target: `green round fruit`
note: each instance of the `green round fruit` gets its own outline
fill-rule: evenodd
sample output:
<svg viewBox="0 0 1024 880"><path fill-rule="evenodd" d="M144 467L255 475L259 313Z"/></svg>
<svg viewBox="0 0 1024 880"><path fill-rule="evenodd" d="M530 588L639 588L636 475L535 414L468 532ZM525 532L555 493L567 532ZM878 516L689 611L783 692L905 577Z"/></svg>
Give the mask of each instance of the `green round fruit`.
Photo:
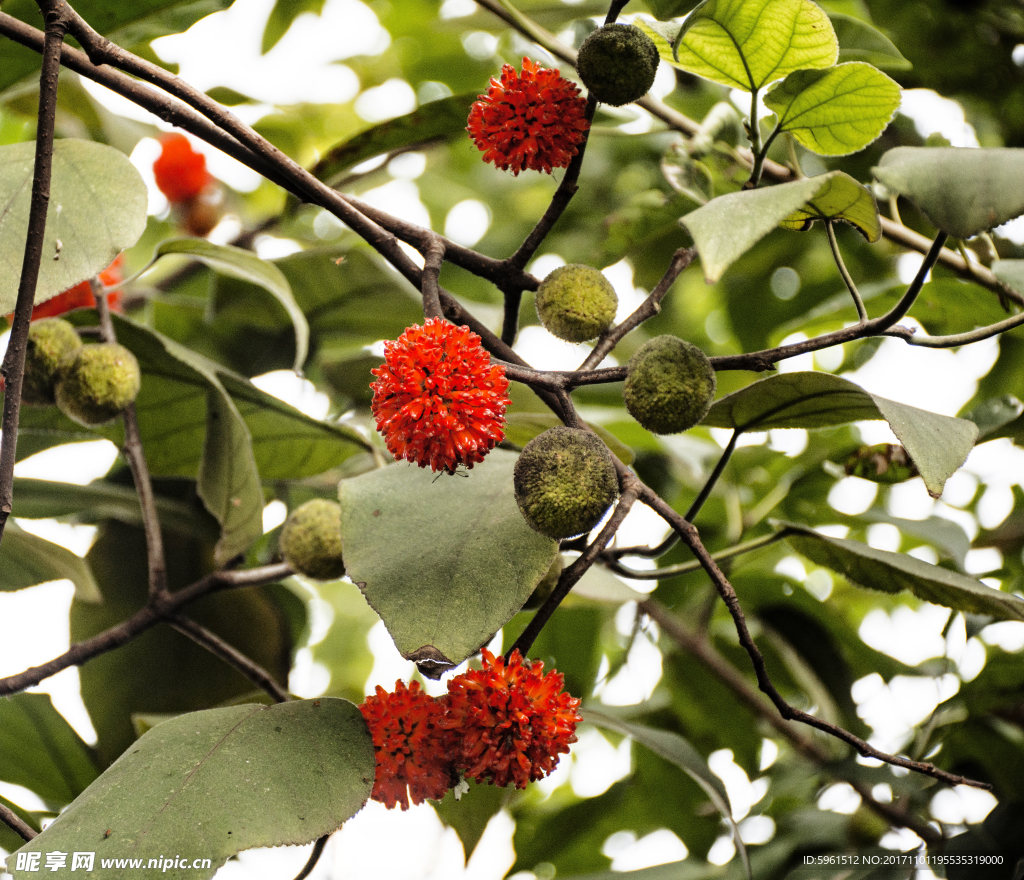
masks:
<svg viewBox="0 0 1024 880"><path fill-rule="evenodd" d="M332 580L342 577L345 572L342 554L341 509L339 504L325 499L313 499L301 505L291 513L283 527L279 544L282 557L297 572L315 580Z"/></svg>
<svg viewBox="0 0 1024 880"><path fill-rule="evenodd" d="M61 370L62 363L82 347L82 343L72 324L60 318L49 318L36 321L30 325L27 343L21 402L32 405L46 405L55 403L55 386Z"/></svg>
<svg viewBox="0 0 1024 880"><path fill-rule="evenodd" d="M683 432L697 424L705 417L714 399L716 387L716 375L707 357L697 346L673 336L662 335L642 345L629 361L624 389L624 398L627 411L644 427L656 434L671 434Z"/></svg>
<svg viewBox="0 0 1024 880"><path fill-rule="evenodd" d="M640 99L648 92L654 82L660 58L654 42L636 26L625 24L609 24L596 30L585 39L578 52L577 71L590 93L602 102L614 106L624 105Z"/></svg>
<svg viewBox="0 0 1024 880"><path fill-rule="evenodd" d="M525 446L514 468L514 491L519 508L527 522L535 531L554 539L571 538L590 531L602 518L618 495L618 477L610 453L604 443L595 435L585 430L565 427L556 427L543 432Z"/></svg>
<svg viewBox="0 0 1024 880"><path fill-rule="evenodd" d="M544 328L559 339L575 343L591 340L603 333L613 321L618 302L614 288L599 270L581 264L570 264L555 269L542 282L537 292L535 302L538 316Z"/></svg>
<svg viewBox="0 0 1024 880"><path fill-rule="evenodd" d="M116 418L126 406L134 401L140 389L141 373L136 357L126 348L116 343L100 343L82 347L63 362L55 390L56 405L71 419L86 427L102 425Z"/></svg>

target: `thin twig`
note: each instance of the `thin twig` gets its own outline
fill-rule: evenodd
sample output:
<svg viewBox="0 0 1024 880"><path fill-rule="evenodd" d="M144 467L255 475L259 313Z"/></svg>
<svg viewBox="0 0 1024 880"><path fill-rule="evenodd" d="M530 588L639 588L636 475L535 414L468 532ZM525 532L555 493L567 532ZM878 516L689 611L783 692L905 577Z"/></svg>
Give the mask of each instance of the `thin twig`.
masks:
<svg viewBox="0 0 1024 880"><path fill-rule="evenodd" d="M613 537L638 496L638 479L632 476L630 481L626 484L611 516L599 533L597 537L573 563L562 571L555 588L535 614L527 626L506 653L507 659L516 648L525 658L536 638L565 597L594 562Z"/></svg>
<svg viewBox="0 0 1024 880"><path fill-rule="evenodd" d="M151 598L167 593L167 569L161 529L154 491L141 437L135 406L133 401L122 412L124 439L122 451L131 472L139 501L147 549L148 589ZM96 277L89 281L96 305L102 338L108 343L116 343L116 334L103 286Z"/></svg>
<svg viewBox="0 0 1024 880"><path fill-rule="evenodd" d="M678 277L690 264L697 254L695 248L681 248L675 252L665 273L643 303L620 324L607 330L598 340L595 347L579 367L579 371L592 370L610 353L621 339L646 320L660 313L662 301Z"/></svg>
<svg viewBox="0 0 1024 880"><path fill-rule="evenodd" d="M842 258L835 233L833 220L826 218L824 224L830 247L835 261L841 276L854 301L861 324L865 323L869 318L862 298Z"/></svg>
<svg viewBox="0 0 1024 880"><path fill-rule="evenodd" d="M269 672L257 663L239 651L219 636L190 618L178 614L168 618L168 622L173 628L213 654L235 669L251 682L267 693L277 702L285 702L291 699L286 690L282 688Z"/></svg>
<svg viewBox="0 0 1024 880"><path fill-rule="evenodd" d="M686 521L692 522L708 498L734 452L737 442L742 432L738 427L733 432L713 471L685 515Z"/></svg>
<svg viewBox="0 0 1024 880"><path fill-rule="evenodd" d="M848 782L858 791L867 807L890 823L910 829L928 843L935 843L942 837L931 825L901 810L893 804L883 803L875 799L867 785L861 781L844 774L836 767L833 756L812 739L802 734L796 725L783 719L768 700L721 654L717 651L707 638L691 630L675 615L655 599L647 599L639 603L639 611L651 618L682 648L697 659L738 697L743 704L770 725L803 755L811 760L835 778Z"/></svg>
<svg viewBox="0 0 1024 880"><path fill-rule="evenodd" d="M989 790L990 785L945 771L930 763L917 761L883 752L844 728L792 707L779 693L768 675L764 660L747 627L745 617L734 589L705 548L696 529L648 487L643 486L640 499L658 513L675 529L708 574L731 616L741 644L751 661L760 688L772 701L784 719L796 720L823 731L853 746L861 755L921 773L954 785L962 784Z"/></svg>
<svg viewBox="0 0 1024 880"><path fill-rule="evenodd" d="M293 573L291 567L283 562L259 568L239 571L218 571L204 577L185 588L156 597L151 597L149 603L127 619L90 638L74 644L64 653L48 662L0 680L0 696L18 693L69 667L81 665L89 660L122 646L189 603L220 590L271 583Z"/></svg>
<svg viewBox="0 0 1024 880"><path fill-rule="evenodd" d="M0 802L0 820L27 842L35 838L38 833L28 825L12 810L4 804Z"/></svg>
<svg viewBox="0 0 1024 880"><path fill-rule="evenodd" d="M315 842L309 858L304 866L294 880L305 880L313 870L321 857L330 836L330 834L326 834L319 838Z"/></svg>
<svg viewBox="0 0 1024 880"><path fill-rule="evenodd" d="M519 316L523 292L520 288L504 291L503 322L501 336L502 341L509 346L513 345L518 334Z"/></svg>
<svg viewBox="0 0 1024 880"><path fill-rule="evenodd" d="M51 183L54 133L61 48L68 26L67 16L57 10L56 0L40 3L46 22L39 96L35 156L27 232L13 322L6 353L1 369L5 384L5 390L0 443L0 539L13 507L13 479L28 334L42 256Z"/></svg>
<svg viewBox="0 0 1024 880"><path fill-rule="evenodd" d="M636 570L629 568L617 560L626 555L635 556L640 554L628 551L640 548L617 548L613 550L606 550L602 555L602 560L609 569L625 577L641 580L659 580L693 572L701 569L702 565L697 560L652 570ZM783 528L776 532L737 545L710 555L717 562L722 561L763 548L786 538L792 531L788 528ZM672 534L678 542L678 534L673 531Z"/></svg>

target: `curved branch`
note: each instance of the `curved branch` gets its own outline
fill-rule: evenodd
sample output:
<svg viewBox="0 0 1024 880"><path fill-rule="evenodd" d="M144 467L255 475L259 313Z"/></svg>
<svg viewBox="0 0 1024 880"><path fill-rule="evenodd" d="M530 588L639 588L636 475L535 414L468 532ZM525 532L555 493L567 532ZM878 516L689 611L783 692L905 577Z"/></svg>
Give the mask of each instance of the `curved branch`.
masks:
<svg viewBox="0 0 1024 880"><path fill-rule="evenodd" d="M10 828L27 842L32 840L37 836L37 832L29 826L12 810L4 804L0 802L0 820Z"/></svg>

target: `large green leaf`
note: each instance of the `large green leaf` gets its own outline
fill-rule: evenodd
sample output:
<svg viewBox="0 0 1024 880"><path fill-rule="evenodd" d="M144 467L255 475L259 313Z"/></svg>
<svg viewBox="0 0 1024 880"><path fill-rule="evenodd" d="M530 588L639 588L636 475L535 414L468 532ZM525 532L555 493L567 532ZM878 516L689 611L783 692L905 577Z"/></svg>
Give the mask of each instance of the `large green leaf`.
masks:
<svg viewBox="0 0 1024 880"><path fill-rule="evenodd" d="M94 658L79 669L82 697L98 736L97 753L109 764L136 739L134 715L175 714L213 707L252 693L254 685L231 666L171 628L160 625L145 632L117 649ZM264 668L279 683L286 686L295 646L289 607L271 585L217 592L187 607L188 615ZM88 639L120 623L136 612L147 601L148 575L147 549L143 529L114 521L102 522L87 559L104 591L102 604L72 602L70 617L70 636L72 643ZM213 542L165 530L163 535L169 588L175 591L209 574L213 567Z"/></svg>
<svg viewBox="0 0 1024 880"><path fill-rule="evenodd" d="M993 263L991 267L993 274L1001 281L1019 292L1024 291L1024 260L1016 259L1018 260L998 260Z"/></svg>
<svg viewBox="0 0 1024 880"><path fill-rule="evenodd" d="M863 420L886 420L917 466L929 492L936 497L941 494L944 483L962 464L973 447L978 434L978 427L968 420L939 415L869 393L854 383L833 375L819 372L795 372L766 378L718 400L702 422L709 427L725 427L745 431L779 428L822 428Z"/></svg>
<svg viewBox="0 0 1024 880"><path fill-rule="evenodd" d="M76 596L83 602L101 602L100 591L89 566L84 560L65 548L23 530L10 521L4 531L4 539L0 547L0 591L13 591L50 581L69 579L74 583Z"/></svg>
<svg viewBox="0 0 1024 880"><path fill-rule="evenodd" d="M815 220L842 221L849 223L859 230L869 242L875 242L881 238L881 222L875 201L869 190L846 173L837 171L823 176L827 178L817 194L794 213L780 223L783 228L803 231L809 229Z"/></svg>
<svg viewBox="0 0 1024 880"><path fill-rule="evenodd" d="M251 704L188 714L166 721L146 733L41 834L18 852L95 852L95 868L102 868L104 859L138 859L142 861L95 872L105 878L132 877L151 860L181 854L209 860L207 866L161 867L161 877L210 878L233 854L254 847L305 844L333 831L364 805L373 785L375 762L373 744L359 710L349 702L331 698L289 702L270 707ZM17 880L33 875L15 869L11 859L7 868Z"/></svg>
<svg viewBox="0 0 1024 880"><path fill-rule="evenodd" d="M340 483L339 489L346 571L383 620L402 655L419 663L424 674L435 676L474 653L520 609L549 568L557 551L557 543L533 531L524 521L514 497L512 474L517 455L495 449L463 479L399 463Z"/></svg>
<svg viewBox="0 0 1024 880"><path fill-rule="evenodd" d="M303 312L296 302L287 279L278 267L271 262L263 260L251 251L226 245L218 245L201 238L178 238L161 242L154 254L153 261L167 254L179 254L189 256L224 274L255 284L267 291L283 306L294 328L296 350L294 368L297 372L301 370L308 354L309 338L309 325Z"/></svg>
<svg viewBox="0 0 1024 880"><path fill-rule="evenodd" d="M148 200L146 184L124 153L105 145L83 140L65 139L54 143L51 190L39 276L35 296L37 304L103 271L122 250L134 244L145 230ZM16 302L26 237L33 175L35 141L0 146L0 276L0 313L12 312Z"/></svg>
<svg viewBox="0 0 1024 880"><path fill-rule="evenodd" d="M967 238L992 228L1024 214L1024 148L954 148L898 147L886 153L873 171L877 179L894 193L907 197L940 229L955 237Z"/></svg>
<svg viewBox="0 0 1024 880"><path fill-rule="evenodd" d="M727 793L721 780L713 774L702 755L683 737L676 733L627 722L598 711L587 709L580 714L586 722L626 735L652 751L666 761L680 768L702 788L732 830L735 843L749 875L750 869L746 850L733 817Z"/></svg>
<svg viewBox="0 0 1024 880"><path fill-rule="evenodd" d="M829 67L837 61L838 43L828 15L810 0L704 0L689 16L682 27L682 39L673 53L672 33L664 30L660 33L639 23L654 39L662 58L672 65L688 72L727 86L753 91L798 69Z"/></svg>
<svg viewBox="0 0 1024 880"><path fill-rule="evenodd" d="M902 71L911 69L912 65L887 36L864 21L842 13L830 11L828 14L839 43L839 62L858 61L866 62L879 68Z"/></svg>
<svg viewBox="0 0 1024 880"><path fill-rule="evenodd" d="M853 584L893 594L907 591L923 600L967 613L988 615L1000 620L1024 621L1024 599L988 586L971 577L927 563L908 555L876 549L856 541L828 537L804 526L782 523L790 532L786 539L795 550L815 563L842 575Z"/></svg>
<svg viewBox="0 0 1024 880"><path fill-rule="evenodd" d="M897 83L871 65L864 62L848 62L823 70L800 70L792 73L766 93L764 100L766 106L778 115L778 130L791 133L799 143L816 153L827 155L844 155L861 150L878 137L890 122L899 106L901 91Z"/></svg>
<svg viewBox="0 0 1024 880"><path fill-rule="evenodd" d="M115 519L129 524L141 526L143 521L138 496L133 488L102 480L85 485L72 484L41 479L14 478L15 511L18 516L31 519L48 518L71 518L78 522L94 522L104 519ZM155 501L162 528L213 540L217 538L217 526L198 506L157 495ZM5 569L0 562L0 574ZM0 559L3 552L0 544Z"/></svg>
<svg viewBox="0 0 1024 880"><path fill-rule="evenodd" d="M21 693L0 701L0 780L26 787L56 807L71 803L100 773L89 748L53 705L49 694Z"/></svg>
<svg viewBox="0 0 1024 880"><path fill-rule="evenodd" d="M95 30L123 46L144 43L166 34L182 32L201 18L230 6L232 0L134 0L130 3L112 3L107 0L79 0L74 8ZM0 95L26 78L38 73L40 66L40 55L5 39L2 45L3 65L0 65ZM42 27L42 22L38 7L34 0L6 0L2 11L35 27Z"/></svg>
<svg viewBox="0 0 1024 880"><path fill-rule="evenodd" d="M854 223L869 240L876 240L877 212L869 193L866 198L849 185L852 178L842 172L834 171L825 174L773 186L724 194L682 217L680 221L692 235L703 264L706 279L709 283L717 281L729 266L768 233L781 224L794 228L827 214L832 218Z"/></svg>

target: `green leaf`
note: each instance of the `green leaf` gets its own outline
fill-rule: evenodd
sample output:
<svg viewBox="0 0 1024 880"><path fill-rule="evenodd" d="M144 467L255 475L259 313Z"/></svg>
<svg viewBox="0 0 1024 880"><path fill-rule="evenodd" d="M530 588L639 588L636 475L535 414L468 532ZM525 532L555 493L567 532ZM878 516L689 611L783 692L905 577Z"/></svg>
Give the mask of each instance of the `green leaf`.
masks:
<svg viewBox="0 0 1024 880"><path fill-rule="evenodd" d="M424 674L434 677L473 654L520 609L549 568L557 551L557 543L533 531L524 521L514 497L512 474L517 455L495 449L463 479L399 463L340 483L339 489L346 571L384 622L401 655L418 663Z"/></svg>
<svg viewBox="0 0 1024 880"><path fill-rule="evenodd" d="M0 780L28 788L45 801L61 806L70 803L100 774L88 747L53 705L49 694L35 693L20 693L0 701Z"/></svg>
<svg viewBox="0 0 1024 880"><path fill-rule="evenodd" d="M740 838L739 830L733 818L728 796L721 780L712 773L702 755L683 737L670 731L657 729L623 721L610 715L590 709L584 709L581 713L584 721L628 736L665 760L681 769L696 782L707 795L723 818L731 827L734 840L749 877L750 867L746 849Z"/></svg>
<svg viewBox="0 0 1024 880"><path fill-rule="evenodd" d="M158 625L117 649L92 659L80 669L82 697L98 735L97 753L109 764L137 738L132 716L182 713L222 705L252 693L254 685L233 668L170 627ZM292 620L274 585L213 593L188 607L188 615L264 668L279 683L286 686L294 648ZM71 603L70 636L72 643L88 639L124 621L147 602L148 566L144 530L114 521L102 522L87 559L104 591L102 604ZM195 582L213 571L213 542L165 530L163 534L169 586L173 592Z"/></svg>
<svg viewBox="0 0 1024 880"><path fill-rule="evenodd" d="M296 349L294 371L300 372L308 356L309 336L309 325L303 312L296 302L287 279L277 266L260 258L251 251L227 245L220 245L198 238L178 238L161 242L154 254L153 260L168 254L180 254L189 256L202 262L218 272L258 285L271 294L285 309L294 327Z"/></svg>
<svg viewBox="0 0 1024 880"><path fill-rule="evenodd" d="M838 42L828 16L810 0L706 0L695 8L683 25L682 39L674 54L671 41L638 22L654 39L662 58L675 67L727 86L753 91L798 69L830 67L838 58Z"/></svg>
<svg viewBox="0 0 1024 880"><path fill-rule="evenodd" d="M849 581L860 586L892 594L908 591L922 600L963 612L988 615L1000 620L1024 621L1024 599L988 586L966 575L930 564L908 555L875 549L859 542L825 536L807 527L790 523L777 523L791 531L785 540L798 552L815 563L842 575Z"/></svg>
<svg viewBox="0 0 1024 880"><path fill-rule="evenodd" d="M837 171L822 176L829 177L816 196L779 224L782 228L804 231L810 228L815 220L843 221L852 224L870 242L874 243L881 238L881 222L875 201L869 190L846 173Z"/></svg>
<svg viewBox="0 0 1024 880"><path fill-rule="evenodd" d="M792 73L766 93L764 100L766 106L778 115L778 131L791 133L799 143L815 153L834 156L845 155L861 150L877 138L893 118L901 100L901 90L896 82L869 64L862 62L848 62L823 70L800 70Z"/></svg>
<svg viewBox="0 0 1024 880"><path fill-rule="evenodd" d="M0 591L13 591L55 580L68 579L74 583L76 596L83 602L98 602L102 599L99 588L88 565L84 560L65 548L25 531L9 521L4 531L4 539L0 546Z"/></svg>
<svg viewBox="0 0 1024 880"><path fill-rule="evenodd" d="M1017 420L1024 412L1024 404L1018 398L1011 394L985 399L969 412L964 414L964 418L974 422L979 427L979 442L1002 436L1001 430Z"/></svg>
<svg viewBox="0 0 1024 880"><path fill-rule="evenodd" d="M1024 149L1012 148L899 147L887 152L872 173L890 192L907 197L940 229L957 238L967 238L1002 224L1024 213Z"/></svg>
<svg viewBox="0 0 1024 880"><path fill-rule="evenodd" d="M104 519L115 519L128 524L141 526L143 522L138 496L133 488L101 480L85 485L72 484L41 479L17 478L13 481L17 516L31 519L70 517L79 522L94 522ZM196 505L174 500L159 495L154 499L162 529L170 529L189 535L215 540L218 533L216 524Z"/></svg>
<svg viewBox="0 0 1024 880"><path fill-rule="evenodd" d="M373 157L399 149L418 145L456 135L464 136L470 107L478 98L478 93L474 92L452 96L430 102L410 113L381 123L357 134L330 149L310 171L316 178L332 184L353 167Z"/></svg>
<svg viewBox="0 0 1024 880"><path fill-rule="evenodd" d="M1024 260L997 260L992 264L991 269L993 273L998 279L1018 292L1024 291Z"/></svg>
<svg viewBox="0 0 1024 880"><path fill-rule="evenodd" d="M864 21L839 12L829 12L828 16L832 24L839 43L839 62L856 61L866 62L879 68L900 71L912 69L912 64L884 34Z"/></svg>
<svg viewBox="0 0 1024 880"><path fill-rule="evenodd" d="M35 303L39 303L103 271L121 251L134 244L145 230L148 200L147 188L139 173L123 153L111 147L85 140L63 139L54 143L50 198ZM0 315L13 311L16 302L27 229L34 163L35 141L0 146L0 268Z"/></svg>
<svg viewBox="0 0 1024 880"><path fill-rule="evenodd" d="M680 221L692 235L703 264L706 280L710 283L717 281L729 266L768 233L781 224L794 228L822 212L841 211L834 218L854 223L870 241L878 222L877 216L872 220L868 202L843 179L853 180L842 172L835 171L824 174L773 186L725 194L683 216ZM819 207L808 205L820 195L823 201Z"/></svg>
<svg viewBox="0 0 1024 880"><path fill-rule="evenodd" d="M261 47L261 54L265 54L272 50L277 43L289 29L296 18L302 14L308 12L318 16L321 14L325 0L276 0L270 14L264 29Z"/></svg>
<svg viewBox="0 0 1024 880"><path fill-rule="evenodd" d="M520 412L508 414L506 421L505 438L507 442L521 449L531 440L548 429L563 424L553 413L530 413ZM627 466L633 463L635 456L632 449L621 442L605 428L587 423L589 427L600 437L614 455Z"/></svg>
<svg viewBox="0 0 1024 880"><path fill-rule="evenodd" d="M829 374L817 372L795 372L766 378L722 398L714 404L702 423L708 426L732 428L744 431L761 431L776 428L822 428L863 420L885 419L917 466L930 494L936 497L941 494L944 483L962 464L973 447L979 430L973 422L937 414L871 394L848 380Z"/></svg>
<svg viewBox="0 0 1024 880"><path fill-rule="evenodd" d="M188 714L166 721L145 734L45 830L18 852L93 851L98 868L103 858L140 858L142 867L169 854L188 853L210 860L210 867L162 869L161 877L207 879L230 857L248 848L304 844L333 831L363 806L371 790L375 771L374 747L359 710L347 701L325 698L282 703L275 706L245 705ZM132 877L139 870L128 867L103 871L104 878ZM9 869L18 880L32 875Z"/></svg>

